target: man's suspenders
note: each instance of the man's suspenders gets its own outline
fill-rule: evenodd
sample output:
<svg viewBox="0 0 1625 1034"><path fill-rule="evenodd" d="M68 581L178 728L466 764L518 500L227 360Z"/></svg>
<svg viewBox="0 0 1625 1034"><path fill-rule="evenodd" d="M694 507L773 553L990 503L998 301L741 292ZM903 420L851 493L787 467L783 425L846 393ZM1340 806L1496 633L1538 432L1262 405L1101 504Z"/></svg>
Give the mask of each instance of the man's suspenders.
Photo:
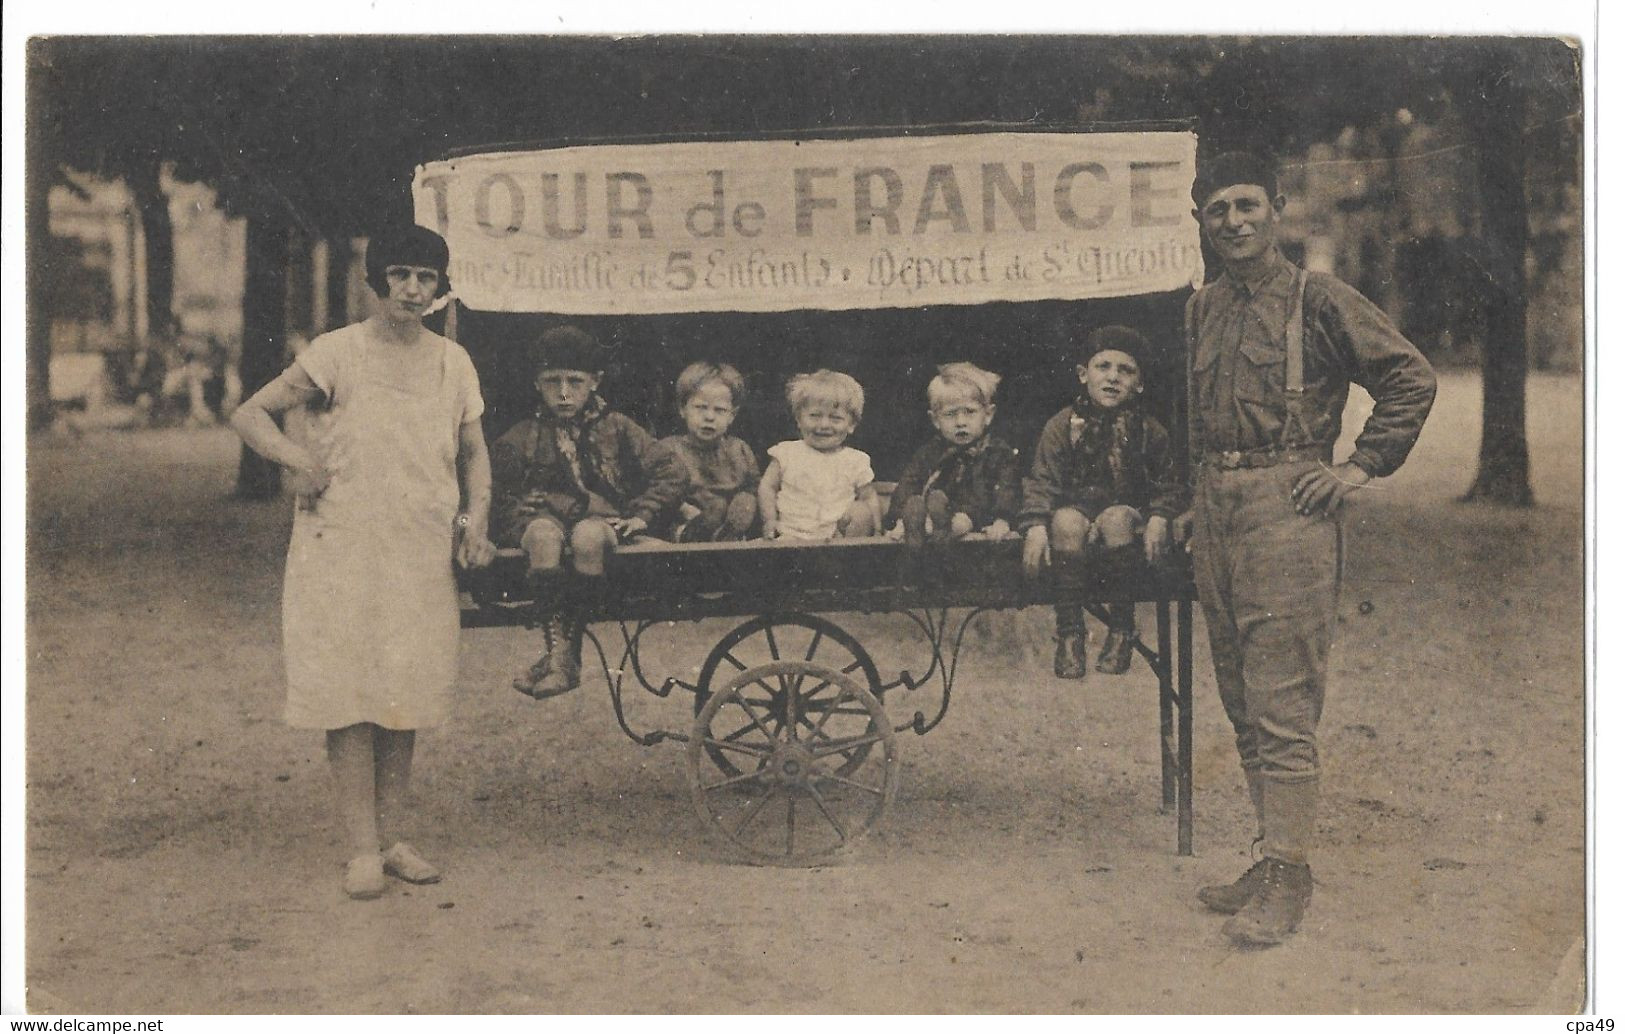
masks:
<svg viewBox="0 0 1625 1034"><path fill-rule="evenodd" d="M1276 447L1282 450L1313 446L1310 426L1302 411L1304 398L1304 326L1307 273L1294 265L1289 312L1285 329L1285 348L1286 354L1284 391L1285 411L1281 435ZM1186 423L1187 443L1193 467L1201 462L1194 437L1190 433L1195 420L1196 405L1194 375L1196 346L1193 315L1197 297L1201 288L1187 300L1184 323L1187 346L1186 381Z"/></svg>
<svg viewBox="0 0 1625 1034"><path fill-rule="evenodd" d="M1312 444L1311 430L1302 410L1304 395L1304 314L1307 273L1294 265L1292 296L1285 332L1285 414L1279 445L1281 449L1290 449ZM1296 430L1299 438L1293 438Z"/></svg>

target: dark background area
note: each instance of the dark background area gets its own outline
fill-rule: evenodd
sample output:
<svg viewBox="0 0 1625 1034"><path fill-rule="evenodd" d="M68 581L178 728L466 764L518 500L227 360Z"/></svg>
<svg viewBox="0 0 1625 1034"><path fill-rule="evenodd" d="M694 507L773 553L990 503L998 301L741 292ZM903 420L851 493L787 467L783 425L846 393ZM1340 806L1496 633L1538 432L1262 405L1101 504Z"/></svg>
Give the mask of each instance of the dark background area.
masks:
<svg viewBox="0 0 1625 1034"><path fill-rule="evenodd" d="M457 334L475 359L488 406L487 433L498 434L535 408L527 345L549 326L569 322L589 330L612 349L613 360L600 389L612 406L633 416L659 436L681 432L672 385L684 364L700 360L733 363L746 377L750 396L732 431L761 453L775 442L798 436L782 390L791 375L825 366L852 374L866 389L865 417L851 444L871 454L878 477L894 480L913 449L934 433L927 420L926 386L940 363L968 359L1002 376L994 430L1025 453L1047 418L1074 398L1080 389L1074 371L1085 335L1096 326L1119 322L1138 328L1157 348L1146 365L1146 405L1166 423L1174 420L1184 377L1181 326L1185 292L1120 299L832 312L799 311L766 314L710 313L657 316L568 318L458 311Z"/></svg>
<svg viewBox="0 0 1625 1034"><path fill-rule="evenodd" d="M50 320L69 307L53 286L70 278L71 253L51 245L48 195L76 169L127 183L146 244L146 310L154 327L173 310L173 240L165 179L208 183L225 209L248 223L239 360L244 390L251 392L284 368L292 336L309 337L362 314L331 305L318 320L309 301L312 245L326 245L340 290L358 241L384 220L408 217L414 166L464 148L714 135L727 138L980 124L1063 129L1172 119L1195 124L1204 152L1248 147L1276 156L1289 171L1289 256L1320 246L1317 261L1372 297L1437 361L1484 369L1484 444L1469 496L1516 504L1529 502L1524 376L1531 363L1579 363L1581 54L1567 40L1530 38L959 36L372 37L35 38L29 42L28 198L31 427L49 422ZM1177 296L1142 301L744 317L692 316L582 321L617 348L619 368L605 387L616 404L666 430L672 425L664 384L688 358L711 353L748 369L757 397L740 428L758 446L788 433L777 385L786 373L825 364L849 368L870 390L869 416L854 443L875 453L883 474L924 434L923 387L935 362L970 357L1007 376L1001 430L1018 445L1073 393L1068 352L1094 324L1134 322L1163 349L1177 347ZM512 353L538 324L492 317L464 321L492 399L492 430L522 409ZM242 495L275 495L277 472L244 453ZM1166 414L1181 362L1160 360L1147 373Z"/></svg>

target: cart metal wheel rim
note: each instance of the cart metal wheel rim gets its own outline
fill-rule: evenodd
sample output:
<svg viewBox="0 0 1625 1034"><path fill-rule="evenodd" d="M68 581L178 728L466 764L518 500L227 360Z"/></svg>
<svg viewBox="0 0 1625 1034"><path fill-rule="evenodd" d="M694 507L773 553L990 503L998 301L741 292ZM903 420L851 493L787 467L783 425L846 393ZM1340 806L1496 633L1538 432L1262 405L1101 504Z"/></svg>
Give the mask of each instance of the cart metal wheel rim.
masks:
<svg viewBox="0 0 1625 1034"><path fill-rule="evenodd" d="M740 854L758 864L809 866L837 861L879 823L896 795L900 765L897 738L879 699L850 675L806 661L778 661L741 671L712 696L696 718L687 751L691 796L702 821ZM761 719L761 713L747 689L784 678L788 682L793 720L779 729ZM740 758L749 770L720 776L708 753L719 750ZM860 737L871 749L852 771L847 771L843 748ZM728 735L739 720L751 731L744 735ZM803 721L802 705L813 705L810 721ZM845 728L833 732L831 722L845 722ZM862 708L862 716L846 707L850 704Z"/></svg>
<svg viewBox="0 0 1625 1034"><path fill-rule="evenodd" d="M742 669L756 666L746 664L732 655L736 649L753 638L760 637L770 656L766 663L795 659L837 669L840 673L855 676L859 674L877 700L883 697L883 686L873 659L853 635L833 622L820 616L798 612L786 612L758 616L738 625L720 640L707 656L696 683L695 712L699 716L713 693L712 686L725 660ZM776 631L791 628L809 629L813 634L805 649L796 650L798 657L780 656L790 644L779 642ZM707 756L724 775L737 776L744 772L724 749L707 749ZM843 774L849 774L861 767L873 744L862 744L848 752ZM841 666L818 660L818 652L834 647L844 652ZM776 709L782 711L782 703Z"/></svg>

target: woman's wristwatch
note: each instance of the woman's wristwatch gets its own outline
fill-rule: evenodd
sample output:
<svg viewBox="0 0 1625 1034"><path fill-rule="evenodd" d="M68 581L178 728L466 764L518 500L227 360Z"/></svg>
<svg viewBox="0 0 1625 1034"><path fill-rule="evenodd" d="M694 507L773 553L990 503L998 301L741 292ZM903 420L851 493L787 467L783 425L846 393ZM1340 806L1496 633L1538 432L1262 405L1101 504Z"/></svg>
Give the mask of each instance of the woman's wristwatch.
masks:
<svg viewBox="0 0 1625 1034"><path fill-rule="evenodd" d="M471 521L470 515L466 512L459 512L454 519L454 526L461 531L465 531L470 527Z"/></svg>

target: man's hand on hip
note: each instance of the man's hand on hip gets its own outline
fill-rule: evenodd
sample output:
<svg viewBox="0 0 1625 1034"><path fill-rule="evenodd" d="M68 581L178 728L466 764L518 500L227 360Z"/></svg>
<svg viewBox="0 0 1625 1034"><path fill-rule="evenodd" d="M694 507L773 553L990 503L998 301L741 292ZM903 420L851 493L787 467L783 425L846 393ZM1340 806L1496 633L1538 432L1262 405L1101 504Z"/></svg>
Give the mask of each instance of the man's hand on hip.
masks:
<svg viewBox="0 0 1625 1034"><path fill-rule="evenodd" d="M1291 496L1295 509L1303 516L1327 515L1332 516L1338 513L1346 497L1355 490L1365 486L1372 478L1363 468L1345 461L1332 467L1322 464L1301 476L1292 489Z"/></svg>

